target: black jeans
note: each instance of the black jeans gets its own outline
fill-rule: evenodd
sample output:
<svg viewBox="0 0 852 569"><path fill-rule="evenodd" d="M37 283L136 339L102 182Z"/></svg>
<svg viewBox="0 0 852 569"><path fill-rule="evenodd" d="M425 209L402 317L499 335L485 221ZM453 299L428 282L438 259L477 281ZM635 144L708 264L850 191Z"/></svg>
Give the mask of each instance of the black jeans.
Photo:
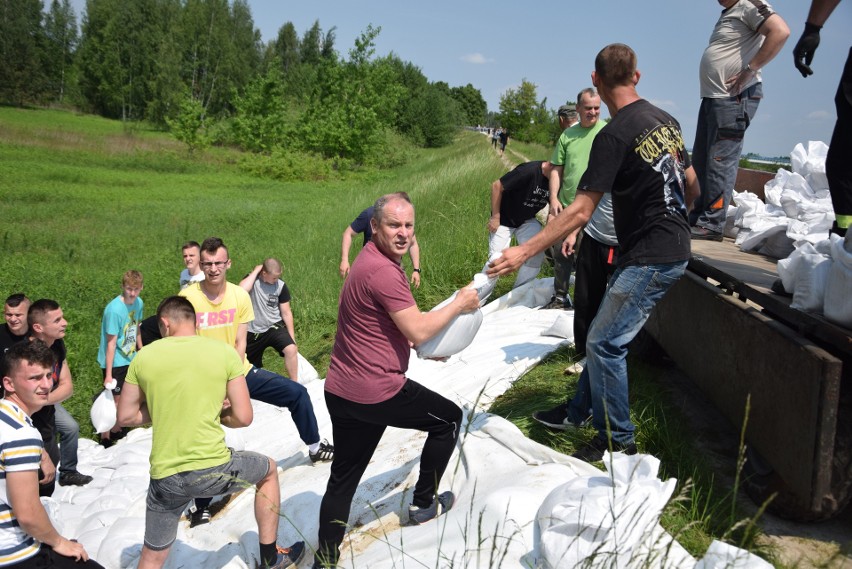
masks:
<svg viewBox="0 0 852 569"><path fill-rule="evenodd" d="M419 477L414 489L413 502L416 506L425 507L432 504L439 483L454 450L462 418L462 411L455 403L411 380L407 380L401 390L388 400L374 404L359 404L325 392L327 407L332 421L335 452L326 491L320 506L318 554L325 565L333 565L338 561L339 551L347 526L352 500L358 485L387 426L425 431L428 435L421 456Z"/></svg>
<svg viewBox="0 0 852 569"><path fill-rule="evenodd" d="M575 354L582 355L586 353L586 342L588 335L588 331L606 292L607 283L615 271L618 257L618 247L611 247L598 241L586 234L581 241L577 254L574 296L574 332Z"/></svg>

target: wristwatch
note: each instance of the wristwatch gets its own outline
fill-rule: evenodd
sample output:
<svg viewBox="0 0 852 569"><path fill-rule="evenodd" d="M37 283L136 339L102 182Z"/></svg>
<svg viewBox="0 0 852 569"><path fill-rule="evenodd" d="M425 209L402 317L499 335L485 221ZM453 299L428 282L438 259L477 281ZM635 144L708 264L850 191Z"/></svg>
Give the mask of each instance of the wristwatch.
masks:
<svg viewBox="0 0 852 569"><path fill-rule="evenodd" d="M414 268L413 271L419 273L421 273L422 272L420 268Z"/></svg>

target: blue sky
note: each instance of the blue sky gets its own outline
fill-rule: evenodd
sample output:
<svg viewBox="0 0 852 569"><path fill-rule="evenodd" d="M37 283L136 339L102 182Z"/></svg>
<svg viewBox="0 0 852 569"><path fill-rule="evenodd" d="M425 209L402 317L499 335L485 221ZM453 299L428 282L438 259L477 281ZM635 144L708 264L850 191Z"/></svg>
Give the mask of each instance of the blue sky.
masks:
<svg viewBox="0 0 852 569"><path fill-rule="evenodd" d="M265 41L273 39L284 22L292 21L300 35L318 19L324 31L336 26L336 50L346 57L356 38L369 24L382 27L375 46L378 56L392 52L418 66L429 79L458 86L470 83L480 90L491 110L498 110L500 94L517 86L525 79L537 85L539 98L547 97L547 106L554 109L588 85L596 53L608 43L625 42L637 52L642 78L638 87L640 95L668 111L680 121L689 147L692 143L700 100L698 94L698 64L721 8L716 0L600 0L585 3L546 0L527 5L503 0L468 0L417 2L382 0L248 0L256 25ZM798 141L819 140L829 143L836 115L833 101L844 62L852 41L852 0L842 1L821 33L822 41L814 62L815 74L805 80L793 66L791 52L803 28L809 4L808 0L779 0L770 3L791 27L791 36L781 53L763 70L764 99L746 136L744 151L770 156L787 156ZM72 0L76 10L81 11L85 0Z"/></svg>

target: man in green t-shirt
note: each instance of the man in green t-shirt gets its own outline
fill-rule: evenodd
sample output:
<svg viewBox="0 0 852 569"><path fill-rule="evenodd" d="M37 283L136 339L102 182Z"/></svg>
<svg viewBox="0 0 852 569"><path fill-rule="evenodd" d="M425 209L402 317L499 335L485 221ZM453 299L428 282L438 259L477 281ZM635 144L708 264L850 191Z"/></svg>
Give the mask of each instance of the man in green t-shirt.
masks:
<svg viewBox="0 0 852 569"><path fill-rule="evenodd" d="M601 100L595 88L590 87L582 90L578 95L576 109L579 114L580 122L564 130L557 143L550 161L553 166L550 176L550 216L556 216L565 207L573 202L579 181L587 166L593 140L605 124L599 120ZM572 303L568 292L574 259L573 253L579 230L568 236L569 245L567 256L562 251L562 242L556 243L552 246L551 251L554 264L554 295L545 308L572 309Z"/></svg>
<svg viewBox="0 0 852 569"><path fill-rule="evenodd" d="M243 372L243 362L234 349L218 340L196 335L196 315L192 304L185 298L173 295L162 302L156 312L163 339L146 346L131 362L118 411L118 420L124 427L153 423L153 436L144 543L138 567L144 569L162 567L176 536L180 516L193 499L235 493L253 484L256 488L254 509L260 546L259 567L282 568L295 566L304 554L304 542L300 540L287 549L279 549L276 545L280 513L280 491L276 463L269 457L249 451L233 451L227 447L221 424L231 427L245 427L253 421L253 411Z"/></svg>

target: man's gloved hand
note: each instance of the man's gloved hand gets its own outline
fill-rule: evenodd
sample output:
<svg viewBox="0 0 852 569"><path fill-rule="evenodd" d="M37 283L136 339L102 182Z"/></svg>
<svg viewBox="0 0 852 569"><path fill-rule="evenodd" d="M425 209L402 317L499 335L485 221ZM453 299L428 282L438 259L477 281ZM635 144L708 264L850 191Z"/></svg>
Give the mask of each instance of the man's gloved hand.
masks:
<svg viewBox="0 0 852 569"><path fill-rule="evenodd" d="M820 42L820 33L821 26L817 26L806 22L804 31L793 50L794 60L795 67L799 70L803 77L807 77L813 73L810 65L814 57L815 52Z"/></svg>

